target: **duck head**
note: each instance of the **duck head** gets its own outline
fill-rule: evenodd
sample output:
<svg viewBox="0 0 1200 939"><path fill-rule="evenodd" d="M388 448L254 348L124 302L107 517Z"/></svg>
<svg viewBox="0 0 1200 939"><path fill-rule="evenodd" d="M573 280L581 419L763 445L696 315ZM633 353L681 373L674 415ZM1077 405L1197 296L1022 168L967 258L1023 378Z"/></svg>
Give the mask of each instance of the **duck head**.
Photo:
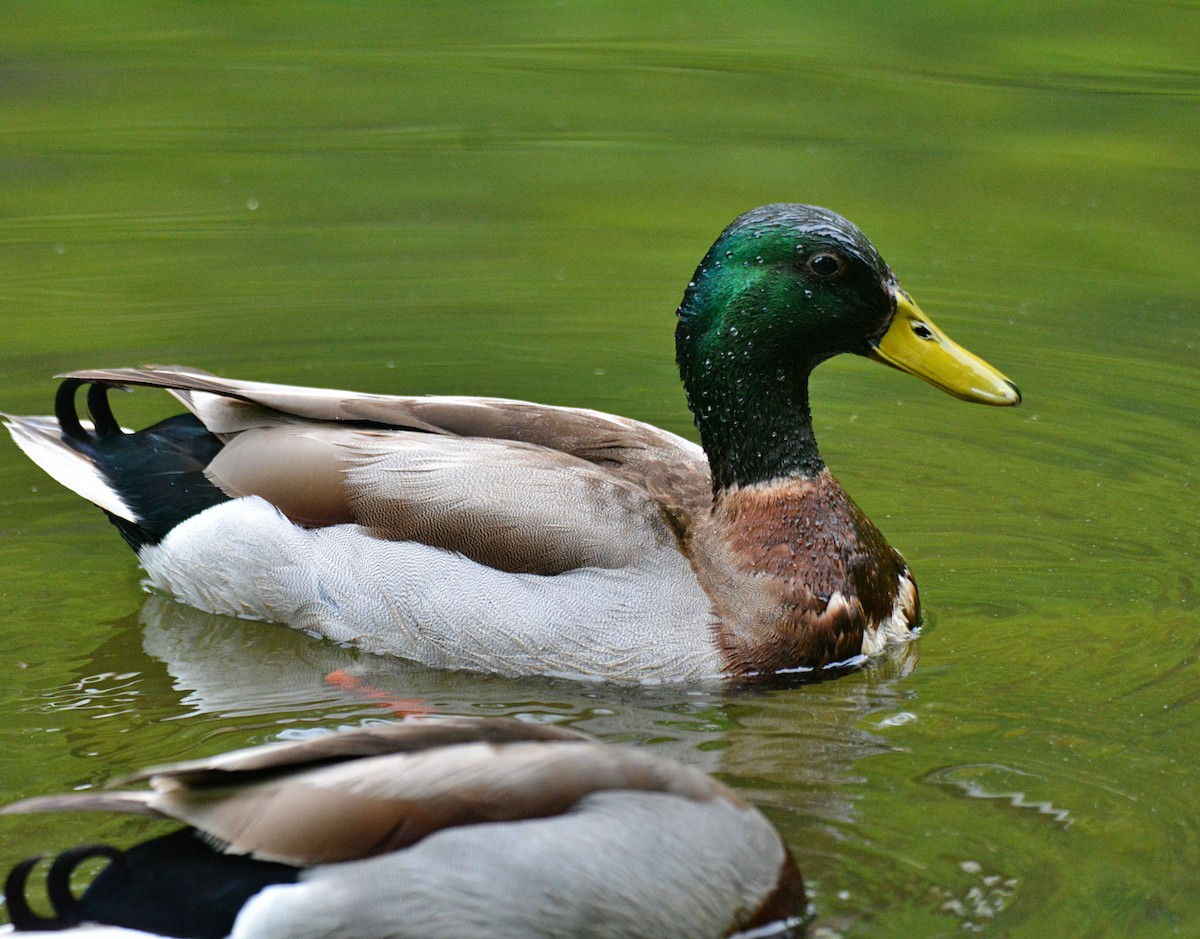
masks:
<svg viewBox="0 0 1200 939"><path fill-rule="evenodd" d="M808 376L819 363L840 353L857 353L911 374L963 400L1002 406L1020 403L1018 388L994 368L952 341L919 309L865 235L847 219L824 208L793 204L773 204L746 212L725 229L698 267L678 309L677 357L687 396L712 468L716 490L798 475L810 477L824 469L813 434L808 401Z"/></svg>

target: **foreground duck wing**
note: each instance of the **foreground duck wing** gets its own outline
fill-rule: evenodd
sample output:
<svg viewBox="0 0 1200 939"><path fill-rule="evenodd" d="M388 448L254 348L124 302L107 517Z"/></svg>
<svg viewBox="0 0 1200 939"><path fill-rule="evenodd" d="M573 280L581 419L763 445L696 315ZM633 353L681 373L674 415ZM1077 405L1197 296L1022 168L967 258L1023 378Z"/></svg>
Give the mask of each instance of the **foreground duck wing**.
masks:
<svg viewBox="0 0 1200 939"><path fill-rule="evenodd" d="M611 790L667 793L698 802L718 798L742 806L733 793L696 770L670 763L646 751L606 747L572 732L527 732L515 722L502 721L496 729L479 730L474 721L411 724L236 752L230 755L149 770L135 778L148 779L152 791L80 793L31 799L5 807L3 814L54 811L109 811L166 816L188 823L233 853L302 866L372 857L413 845L433 832L462 825L548 817L564 813L588 795Z"/></svg>

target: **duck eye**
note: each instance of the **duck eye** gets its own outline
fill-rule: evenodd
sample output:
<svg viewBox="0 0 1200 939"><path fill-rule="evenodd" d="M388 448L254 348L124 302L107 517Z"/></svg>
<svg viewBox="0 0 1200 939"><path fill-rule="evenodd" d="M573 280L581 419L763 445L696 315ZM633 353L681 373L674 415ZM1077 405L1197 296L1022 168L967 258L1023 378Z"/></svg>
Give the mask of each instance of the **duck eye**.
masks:
<svg viewBox="0 0 1200 939"><path fill-rule="evenodd" d="M835 277L842 273L844 265L841 257L833 253L821 253L813 256L808 260L807 267L812 273L821 278L830 278Z"/></svg>

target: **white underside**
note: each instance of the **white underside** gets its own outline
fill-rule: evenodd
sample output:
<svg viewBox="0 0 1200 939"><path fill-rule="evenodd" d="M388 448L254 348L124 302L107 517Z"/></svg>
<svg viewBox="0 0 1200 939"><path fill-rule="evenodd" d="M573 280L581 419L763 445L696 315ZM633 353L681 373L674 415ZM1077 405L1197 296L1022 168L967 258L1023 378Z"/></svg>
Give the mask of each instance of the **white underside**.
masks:
<svg viewBox="0 0 1200 939"><path fill-rule="evenodd" d="M551 576L504 573L451 552L418 543L380 540L352 523L308 530L292 523L265 500L249 496L217 505L177 525L159 545L144 548L138 555L154 587L190 605L213 612L281 623L372 652L402 656L436 668L475 670L513 676L533 674L638 684L714 680L722 675L722 663L713 642L711 605L683 556L673 549L648 551L634 567L615 569L586 567Z"/></svg>

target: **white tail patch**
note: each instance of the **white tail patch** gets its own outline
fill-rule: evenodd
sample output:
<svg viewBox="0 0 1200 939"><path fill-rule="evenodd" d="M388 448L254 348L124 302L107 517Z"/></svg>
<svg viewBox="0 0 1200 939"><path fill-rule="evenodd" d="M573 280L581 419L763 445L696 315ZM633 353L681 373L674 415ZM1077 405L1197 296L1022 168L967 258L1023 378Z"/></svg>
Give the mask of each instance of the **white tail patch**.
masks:
<svg viewBox="0 0 1200 939"><path fill-rule="evenodd" d="M22 417L0 415L18 447L36 464L57 482L112 514L136 524L139 520L116 491L112 489L100 470L88 457L72 448L64 442L58 422L52 417ZM82 426L90 431L93 424L83 421Z"/></svg>

